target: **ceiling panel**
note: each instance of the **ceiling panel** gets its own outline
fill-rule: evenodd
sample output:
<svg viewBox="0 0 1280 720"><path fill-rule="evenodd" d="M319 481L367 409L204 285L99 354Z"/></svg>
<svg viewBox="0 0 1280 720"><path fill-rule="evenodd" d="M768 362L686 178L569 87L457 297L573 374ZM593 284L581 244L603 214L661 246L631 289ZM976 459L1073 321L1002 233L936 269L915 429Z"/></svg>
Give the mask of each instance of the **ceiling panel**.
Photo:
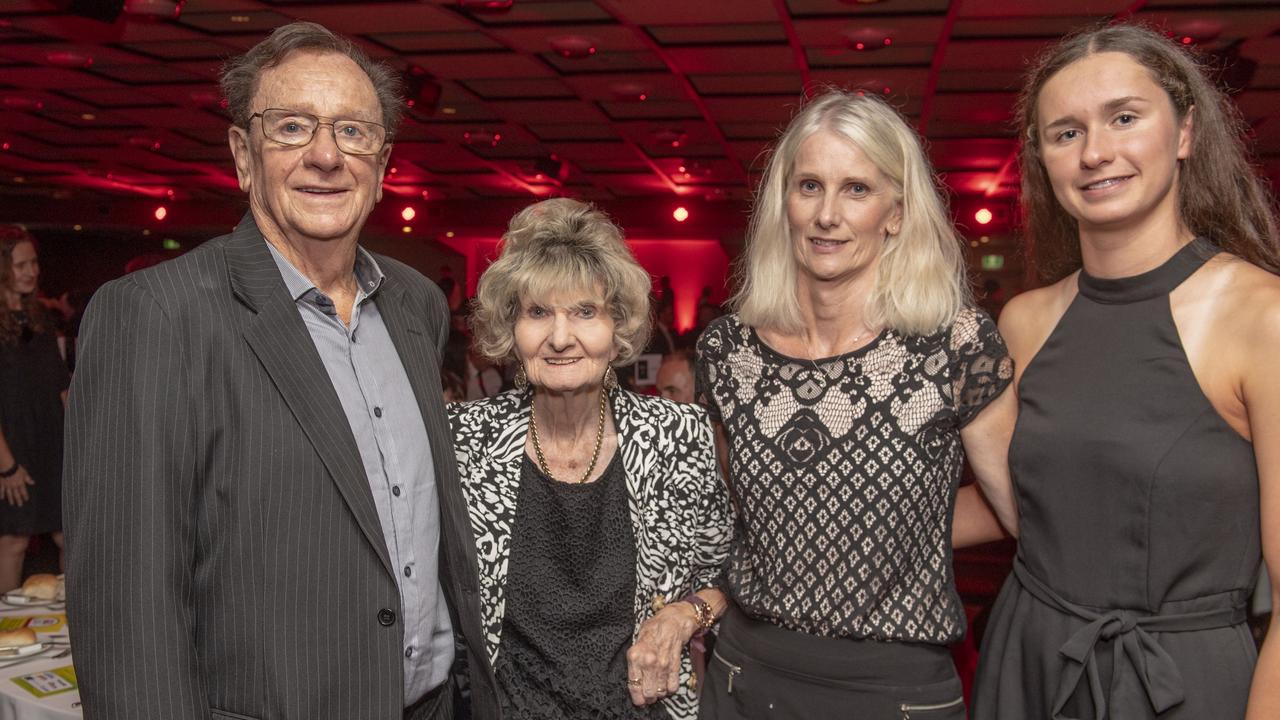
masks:
<svg viewBox="0 0 1280 720"><path fill-rule="evenodd" d="M1152 0L1143 4L1127 0L888 0L870 3L847 0L516 0L506 13L465 11L456 0L373 2L309 0L206 0L188 2L177 21L125 16L110 24L75 16L44 0L6 0L0 24L0 141L0 195L25 198L42 193L149 193L168 180L196 197L238 201L216 81L223 59L253 46L271 29L297 16L327 24L400 72L417 65L422 86L395 145L388 186L396 196L442 198L531 198L559 192L593 198L679 196L746 199L766 148L801 102L804 92L832 86L883 96L913 123L925 123L931 156L952 190L961 194L1013 189L1017 169L999 176L1015 152L1009 117L1027 63L1045 46L1071 30L1106 21L1129 9L1176 32L1199 27L1192 43L1220 60L1238 52L1232 81L1242 88L1236 99L1255 132L1261 165L1274 173L1280 164L1280 16L1266 0ZM535 179L531 161L552 152L570 165L563 187ZM568 58L552 46L567 37L585 38L596 52ZM94 58L89 68L73 68L76 53Z"/></svg>

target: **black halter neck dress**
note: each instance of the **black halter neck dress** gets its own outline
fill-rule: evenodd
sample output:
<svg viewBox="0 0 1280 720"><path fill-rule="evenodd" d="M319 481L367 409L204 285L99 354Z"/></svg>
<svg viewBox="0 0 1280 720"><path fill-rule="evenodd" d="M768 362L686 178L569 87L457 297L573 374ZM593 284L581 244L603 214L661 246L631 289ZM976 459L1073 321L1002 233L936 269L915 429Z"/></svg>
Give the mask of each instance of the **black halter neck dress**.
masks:
<svg viewBox="0 0 1280 720"><path fill-rule="evenodd" d="M1255 581L1261 557L1258 476L1252 445L1229 427L1202 392L1185 355L1170 309L1169 294L1218 251L1210 242L1198 238L1151 272L1123 279L1101 279L1080 273L1078 294L1020 380L1019 419L1009 454L1020 512L1020 541L1015 567L995 605L982 648L973 709L977 720L1086 719L1235 720L1243 717L1257 651L1244 622L1246 601Z"/></svg>

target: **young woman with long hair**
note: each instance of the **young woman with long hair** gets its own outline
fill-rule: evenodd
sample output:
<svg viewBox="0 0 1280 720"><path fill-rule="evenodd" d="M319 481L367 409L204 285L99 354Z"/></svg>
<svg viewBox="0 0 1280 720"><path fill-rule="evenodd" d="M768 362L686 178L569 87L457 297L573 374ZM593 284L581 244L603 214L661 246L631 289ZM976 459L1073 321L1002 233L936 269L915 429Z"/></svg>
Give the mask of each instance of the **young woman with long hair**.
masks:
<svg viewBox="0 0 1280 720"><path fill-rule="evenodd" d="M1280 387L1273 368L1280 351L1280 263L1272 205L1243 148L1244 126L1227 98L1188 52L1151 29L1116 24L1078 34L1049 50L1033 69L1021 99L1023 197L1029 240L1050 285L1013 298L999 323L1015 362L1019 417L1009 456L1020 513L1020 542L1015 568L992 611L976 683L974 717L981 720L1039 718L1159 718L1163 720L1280 718L1280 649L1271 641L1258 657L1245 622L1245 605L1264 554L1274 581L1280 578Z"/></svg>

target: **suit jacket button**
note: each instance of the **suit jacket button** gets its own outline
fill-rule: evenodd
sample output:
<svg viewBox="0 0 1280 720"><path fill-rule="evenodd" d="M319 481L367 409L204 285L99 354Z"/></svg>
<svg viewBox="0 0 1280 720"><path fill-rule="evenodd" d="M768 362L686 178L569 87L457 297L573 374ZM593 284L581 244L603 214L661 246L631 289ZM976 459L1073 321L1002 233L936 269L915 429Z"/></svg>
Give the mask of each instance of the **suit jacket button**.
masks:
<svg viewBox="0 0 1280 720"><path fill-rule="evenodd" d="M395 613L391 609L384 608L379 611L377 617L380 624L385 627L391 626L395 623L396 619Z"/></svg>

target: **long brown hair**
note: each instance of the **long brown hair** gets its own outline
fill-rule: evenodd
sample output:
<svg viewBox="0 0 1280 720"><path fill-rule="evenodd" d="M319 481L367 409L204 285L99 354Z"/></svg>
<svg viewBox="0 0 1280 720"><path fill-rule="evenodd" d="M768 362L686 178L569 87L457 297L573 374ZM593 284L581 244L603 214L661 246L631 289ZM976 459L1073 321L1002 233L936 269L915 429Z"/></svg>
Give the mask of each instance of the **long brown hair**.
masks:
<svg viewBox="0 0 1280 720"><path fill-rule="evenodd" d="M13 270L13 252L16 247L25 242L37 246L34 237L23 227L16 225L0 225L0 288L11 289L14 283ZM47 314L36 292L21 296L21 310L26 313L28 327L35 332L45 332L47 324ZM17 315L6 307L0 307L0 345L15 345L21 336L22 328Z"/></svg>
<svg viewBox="0 0 1280 720"><path fill-rule="evenodd" d="M1047 81L1066 66L1098 52L1122 52L1144 67L1170 97L1180 122L1194 109L1191 151L1180 167L1177 183L1179 218L1195 234L1273 273L1280 274L1280 248L1277 244L1275 209L1265 183L1250 163L1244 140L1247 127L1233 101L1207 76L1204 66L1190 51L1150 28L1130 23L1082 30L1045 51L1033 65L1017 104L1016 114L1021 137L1020 155L1024 228L1038 272L1045 281L1057 281L1082 265L1076 221L1058 203L1040 155L1037 106L1039 96Z"/></svg>

